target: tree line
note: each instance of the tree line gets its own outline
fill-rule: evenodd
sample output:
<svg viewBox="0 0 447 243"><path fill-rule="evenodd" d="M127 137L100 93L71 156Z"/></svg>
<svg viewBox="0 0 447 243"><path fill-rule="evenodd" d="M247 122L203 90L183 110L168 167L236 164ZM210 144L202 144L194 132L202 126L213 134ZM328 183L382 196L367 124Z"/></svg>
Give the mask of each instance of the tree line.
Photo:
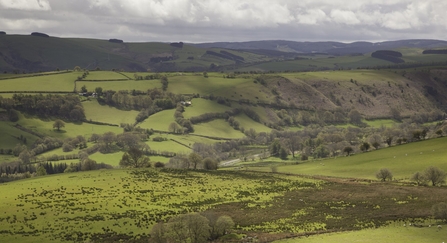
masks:
<svg viewBox="0 0 447 243"><path fill-rule="evenodd" d="M24 94L14 94L12 98L2 98L0 95L0 107L8 111L17 110L30 114L45 118L52 117L57 117L65 120L74 121L81 121L85 119L85 113L78 96L71 94L65 95L49 94L45 95L41 94L34 95Z"/></svg>

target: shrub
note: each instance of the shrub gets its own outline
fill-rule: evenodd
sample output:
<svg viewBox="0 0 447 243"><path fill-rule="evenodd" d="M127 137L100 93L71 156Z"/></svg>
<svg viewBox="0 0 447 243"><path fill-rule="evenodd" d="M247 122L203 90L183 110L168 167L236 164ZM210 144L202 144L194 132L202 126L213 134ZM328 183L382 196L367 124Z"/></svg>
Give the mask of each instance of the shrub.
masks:
<svg viewBox="0 0 447 243"><path fill-rule="evenodd" d="M443 202L439 203L434 205L433 204L432 211L434 218L444 220L442 221L447 221L447 204Z"/></svg>
<svg viewBox="0 0 447 243"><path fill-rule="evenodd" d="M436 167L430 166L432 167L427 168L424 173L424 177L429 181L433 183L432 184L433 186L437 186L445 183L446 179L446 173L442 170Z"/></svg>
<svg viewBox="0 0 447 243"><path fill-rule="evenodd" d="M385 168L383 168L379 170L376 174L376 178L382 181L391 180L392 180L393 176L390 170Z"/></svg>
<svg viewBox="0 0 447 243"><path fill-rule="evenodd" d="M217 170L218 166L218 162L215 159L211 158L208 157L203 160L203 165L205 170Z"/></svg>
<svg viewBox="0 0 447 243"><path fill-rule="evenodd" d="M164 168L165 164L161 162L156 162L154 165L155 168Z"/></svg>

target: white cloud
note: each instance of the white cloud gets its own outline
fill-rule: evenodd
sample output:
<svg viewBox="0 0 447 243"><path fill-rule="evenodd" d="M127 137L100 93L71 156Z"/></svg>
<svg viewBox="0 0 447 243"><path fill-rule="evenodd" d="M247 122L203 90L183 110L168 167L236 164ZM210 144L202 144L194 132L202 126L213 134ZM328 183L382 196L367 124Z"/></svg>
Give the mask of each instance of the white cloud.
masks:
<svg viewBox="0 0 447 243"><path fill-rule="evenodd" d="M8 9L25 10L29 11L30 10L42 10L46 11L51 10L51 7L48 1L49 0L0 0L0 8Z"/></svg>
<svg viewBox="0 0 447 243"><path fill-rule="evenodd" d="M331 17L334 22L340 24L355 25L360 23L359 19L357 18L355 13L351 11L335 9L336 10L332 10L330 14Z"/></svg>
<svg viewBox="0 0 447 243"><path fill-rule="evenodd" d="M320 9L309 9L303 14L298 14L296 18L297 18L298 23L305 24L313 25L323 23L321 22L329 20L325 12Z"/></svg>
<svg viewBox="0 0 447 243"><path fill-rule="evenodd" d="M358 0L354 1L338 0L177 0L28 0L0 0L0 15L3 19L1 28L9 33L29 33L33 31L44 32L54 36L72 36L102 38L116 37L131 41L156 41L187 40L196 42L207 41L231 41L265 39L316 40L341 40L346 41L415 38L447 39L447 0Z"/></svg>

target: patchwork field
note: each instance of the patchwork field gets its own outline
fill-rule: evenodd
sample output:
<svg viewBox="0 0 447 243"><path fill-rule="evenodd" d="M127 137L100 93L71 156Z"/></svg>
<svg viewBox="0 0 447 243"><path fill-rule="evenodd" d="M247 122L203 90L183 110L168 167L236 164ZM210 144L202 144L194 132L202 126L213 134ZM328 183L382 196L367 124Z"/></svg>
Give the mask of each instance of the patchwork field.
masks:
<svg viewBox="0 0 447 243"><path fill-rule="evenodd" d="M82 105L83 105L87 121L88 120L97 121L107 123L119 125L122 123L131 124L135 123L135 119L139 112L134 110L128 111L120 110L112 106L104 105L99 104L97 100L93 98L93 100L83 102Z"/></svg>
<svg viewBox="0 0 447 243"><path fill-rule="evenodd" d="M20 139L21 137L26 138L27 144L25 145L30 146L31 146L37 138L36 136L30 134L15 128L8 122L6 122L0 121L0 148L7 149L12 149L18 143L22 143Z"/></svg>
<svg viewBox="0 0 447 243"><path fill-rule="evenodd" d="M170 123L175 122L174 115L175 110L164 110L159 112L152 115L141 123L138 124L141 128L158 130L161 131L168 131L169 125Z"/></svg>
<svg viewBox="0 0 447 243"><path fill-rule="evenodd" d="M193 98L191 106L185 108L184 117L189 118L212 112L223 112L236 108L249 108L259 115L261 122L256 122L242 112L234 118L246 131L252 128L257 132L273 132L265 124L277 126L279 131L258 140L249 138L218 146L227 149L218 155L234 161L247 156L247 161L237 163L235 167L212 171L161 169L119 170L119 162L127 148L113 150L109 155L98 152L89 155L95 162L111 164L116 169L51 175L0 184L0 242L115 242L119 239L148 241L150 228L158 221L189 212L212 212L231 216L236 224L232 232L259 236L259 242L268 242L287 237L303 237L282 242L400 242L403 238L409 242L445 241L439 236L446 232L433 227L429 228L428 224L445 224L432 218L431 208L434 204L447 201L446 187L417 187L407 183L413 173L434 166L446 171L447 137L401 145L353 155L317 160L300 161L299 155L294 159L265 158L261 160L259 154L268 149L270 139L288 137L281 131L296 131L305 129L300 120L304 110L317 119L322 119L315 107L321 107L333 114L336 108L347 114L353 107L360 111L376 110L372 116L363 114L363 120L370 128L390 127L399 123L390 119L364 120L371 118L387 117L390 107L399 101L407 99L413 102L402 105L406 110L404 125L411 121L407 118L409 113L435 111L437 106L433 100L445 101L441 94L445 78L443 69L435 69L430 76L415 69L399 70L369 69L297 73L237 74L234 79L231 72L210 72L206 78L202 72L159 73L168 77L169 83L167 91L188 97L192 94L221 96L230 100L231 106L220 105L216 100ZM58 91L71 92L85 85L89 92L100 86L104 90L143 90L162 87L160 80L134 80L133 72L91 71L84 81L74 81L84 72L76 72L11 79L9 74L0 75L0 91L10 92L29 91ZM231 127L223 118L195 124L193 134L168 134L168 126L174 121L175 108L154 113L136 127L156 130L145 143L154 151L190 154L195 143L212 144L246 137L244 133ZM38 137L12 127L15 123L43 135L63 139L81 136L88 138L93 134L103 134L110 131L121 135L123 127L65 122L65 126L58 132L52 127L56 117L42 119L20 113L18 122L9 122L5 114L0 122L0 148L12 148L25 137L29 148ZM269 68L299 70L327 67L340 68L353 68L363 65L377 65L385 62L368 56L338 57L319 56L311 60L297 60L257 65L259 69ZM217 64L233 64L231 60L219 60L200 49L189 47L178 49L163 43L152 45L134 45L128 48L142 52L134 58L148 62L146 54L164 55L166 51L179 56L175 63L186 67L192 63L205 67L209 61L218 60ZM127 111L99 104L96 99L81 97L87 120L116 124L126 123L133 124L140 111ZM317 122L306 128L306 139L323 137L332 128L320 128L333 123ZM375 174L380 168L389 168L396 181L383 183L377 181ZM60 147L38 156L77 154L79 149L66 153ZM421 59L417 50L407 49L405 60ZM156 162L168 163L170 157L150 156L152 165ZM309 93L308 107L303 100L294 101L301 91ZM424 225L420 228L401 227L402 223L417 222ZM290 127L282 125L280 115L294 120ZM14 161L17 157L0 155L0 163ZM260 55L241 53L248 60L263 59ZM95 50L103 43L108 48L116 47L112 43L92 42ZM432 126L429 135L445 128ZM424 126L408 125L406 129L424 129ZM80 160L66 160L52 163L76 163ZM360 103L361 96L375 101ZM160 98L172 97L168 93L160 93ZM342 122L337 128L353 126ZM161 142L152 141L156 137L166 138ZM20 101L16 101L16 110L21 110ZM332 129L342 137L345 132ZM1 111L6 114L7 104L0 101L6 108ZM384 100L388 98L381 107L378 100ZM12 97L12 93L5 93L5 97ZM362 134L358 139L367 141ZM151 73L137 72L143 76ZM411 104L421 104L415 109Z"/></svg>
<svg viewBox="0 0 447 243"><path fill-rule="evenodd" d="M130 81L77 81L77 88L79 91L81 87L85 85L88 91L94 92L95 88L100 87L104 90L113 90L117 91L122 90L140 90L145 91L149 89L157 88L161 88L161 84L159 80L140 80L136 81L132 80Z"/></svg>
<svg viewBox="0 0 447 243"><path fill-rule="evenodd" d="M228 138L232 139L241 138L245 136L242 132L236 130L228 124L225 120L221 119L217 119L206 123L202 123L194 125L194 130L195 128L194 134L222 138Z"/></svg>
<svg viewBox="0 0 447 243"><path fill-rule="evenodd" d="M48 136L60 138L62 139L70 137L75 137L79 135L89 138L94 133L98 134L102 134L106 132L111 131L118 134L122 132L122 128L111 126L98 125L86 123L77 124L73 123L66 122L64 128L61 128L61 131L56 131L53 127L54 121L50 120L45 121L35 117L30 117L24 116L21 114L19 115L20 119L17 123L24 127Z"/></svg>
<svg viewBox="0 0 447 243"><path fill-rule="evenodd" d="M227 106L221 105L214 101L203 99L193 99L191 100L192 104L191 106L185 108L185 113L184 111L183 116L186 118L190 118L196 116L200 116L201 114L208 113L222 113L226 111L230 110L233 108Z"/></svg>
<svg viewBox="0 0 447 243"><path fill-rule="evenodd" d="M107 71L90 71L85 80L118 80L127 79L129 78L117 72Z"/></svg>

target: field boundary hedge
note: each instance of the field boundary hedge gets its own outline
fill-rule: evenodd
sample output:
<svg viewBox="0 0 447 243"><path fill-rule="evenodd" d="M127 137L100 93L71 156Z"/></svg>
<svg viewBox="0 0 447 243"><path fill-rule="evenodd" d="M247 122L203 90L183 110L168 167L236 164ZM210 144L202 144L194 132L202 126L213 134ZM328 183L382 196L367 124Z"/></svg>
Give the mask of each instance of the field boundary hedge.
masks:
<svg viewBox="0 0 447 243"><path fill-rule="evenodd" d="M37 132L31 130L22 126L21 125L16 123L13 127L14 127L25 132L29 133L42 139L45 137L44 135Z"/></svg>
<svg viewBox="0 0 447 243"><path fill-rule="evenodd" d="M216 137L204 135L196 134L192 133L188 133L188 135L194 136L207 138L215 140L221 140L230 141L234 139L228 138ZM177 135L183 135L181 134L165 131L157 130L152 130L153 132L158 133L168 134Z"/></svg>

